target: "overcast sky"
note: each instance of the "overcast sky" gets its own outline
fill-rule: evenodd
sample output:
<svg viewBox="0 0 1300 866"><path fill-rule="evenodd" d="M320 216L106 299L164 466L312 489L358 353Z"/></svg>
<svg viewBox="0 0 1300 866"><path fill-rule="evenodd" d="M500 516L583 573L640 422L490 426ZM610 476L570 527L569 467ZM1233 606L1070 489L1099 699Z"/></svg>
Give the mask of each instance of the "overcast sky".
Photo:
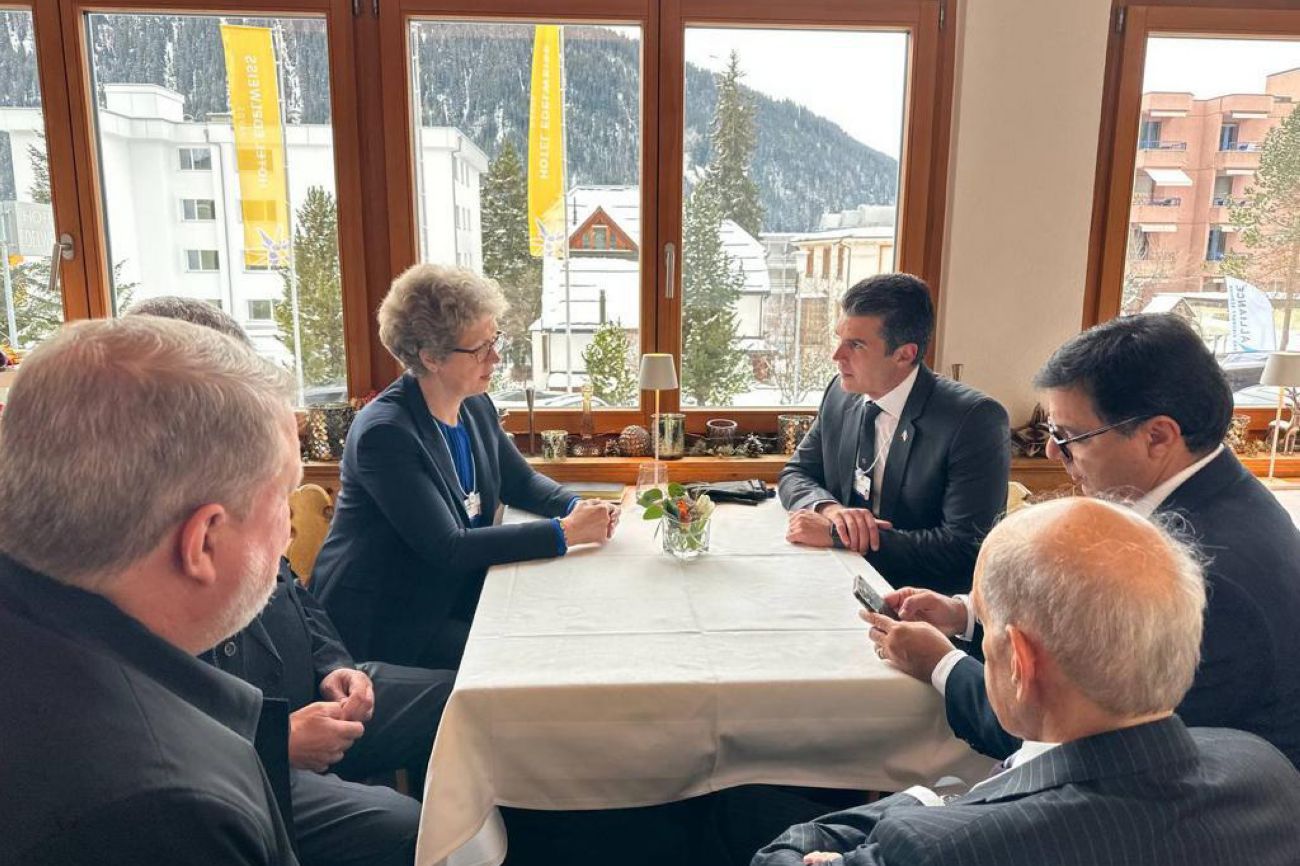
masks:
<svg viewBox="0 0 1300 866"><path fill-rule="evenodd" d="M1269 74L1300 67L1300 41L1294 40L1175 38L1152 38L1148 44L1143 91L1191 92L1197 100L1232 94L1264 92L1265 77Z"/></svg>
<svg viewBox="0 0 1300 866"><path fill-rule="evenodd" d="M852 137L897 159L900 151L908 41L904 33L819 30L689 28L686 34L686 61L717 72L723 69L731 49L738 52L746 86L777 99L788 99L839 125ZM1190 91L1198 100L1234 93L1262 93L1267 74L1300 67L1300 40L1175 38L1161 37L1149 41L1143 91Z"/></svg>
<svg viewBox="0 0 1300 866"><path fill-rule="evenodd" d="M688 62L717 72L724 68L731 50L737 50L746 86L777 99L788 99L841 126L851 137L895 158L899 156L904 98L907 40L905 33L814 30L707 29L689 28L686 34L685 51Z"/></svg>

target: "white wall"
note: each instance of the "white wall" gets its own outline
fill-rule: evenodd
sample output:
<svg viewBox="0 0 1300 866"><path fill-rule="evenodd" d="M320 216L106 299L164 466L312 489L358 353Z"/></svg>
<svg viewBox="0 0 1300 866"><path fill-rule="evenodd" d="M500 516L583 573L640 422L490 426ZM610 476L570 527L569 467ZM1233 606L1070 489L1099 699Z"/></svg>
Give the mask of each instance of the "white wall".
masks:
<svg viewBox="0 0 1300 866"><path fill-rule="evenodd" d="M1026 420L1036 400L1029 380L1054 348L1080 330L1109 20L1110 0L967 0L963 5L959 38L937 364L945 374L953 363L963 363L962 380L993 395L1008 407L1014 425Z"/></svg>

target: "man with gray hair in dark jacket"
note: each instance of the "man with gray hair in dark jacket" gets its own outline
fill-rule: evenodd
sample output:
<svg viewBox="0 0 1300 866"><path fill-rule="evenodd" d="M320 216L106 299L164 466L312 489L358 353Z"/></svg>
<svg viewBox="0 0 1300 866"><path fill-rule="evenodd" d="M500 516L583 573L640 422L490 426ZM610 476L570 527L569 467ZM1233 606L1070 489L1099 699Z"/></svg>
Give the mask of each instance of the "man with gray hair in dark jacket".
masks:
<svg viewBox="0 0 1300 866"><path fill-rule="evenodd" d="M408 768L416 779L422 778L442 712L454 682L455 672L372 662L356 663L344 645L326 611L296 577L282 556L275 589L262 613L245 628L202 655L211 664L261 689L266 702L288 716L259 730L258 748L303 866L405 866L413 860L420 815L419 802L386 786L365 783L368 776ZM140 301L127 314L179 319L210 328L251 346L241 326L225 312L199 299L166 296Z"/></svg>
<svg viewBox="0 0 1300 866"><path fill-rule="evenodd" d="M292 864L297 862L254 746L263 704L258 690L202 663L196 656L250 623L274 589L278 559L289 539L288 496L301 477L290 385L283 373L232 340L188 323L133 317L69 324L25 358L0 421L0 647L0 692L13 699L0 716L0 815L5 816L0 862L30 864Z"/></svg>

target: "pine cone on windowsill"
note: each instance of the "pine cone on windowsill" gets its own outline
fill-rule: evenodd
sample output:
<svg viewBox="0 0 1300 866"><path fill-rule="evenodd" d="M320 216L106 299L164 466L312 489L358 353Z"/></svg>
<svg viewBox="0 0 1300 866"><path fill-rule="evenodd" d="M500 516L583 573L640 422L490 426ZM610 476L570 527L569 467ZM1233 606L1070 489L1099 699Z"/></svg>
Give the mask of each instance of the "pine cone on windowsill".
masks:
<svg viewBox="0 0 1300 866"><path fill-rule="evenodd" d="M1046 448L1049 436L1046 411L1040 405L1036 405L1029 421L1024 425L1012 430L1010 436L1014 455L1031 458L1046 458Z"/></svg>

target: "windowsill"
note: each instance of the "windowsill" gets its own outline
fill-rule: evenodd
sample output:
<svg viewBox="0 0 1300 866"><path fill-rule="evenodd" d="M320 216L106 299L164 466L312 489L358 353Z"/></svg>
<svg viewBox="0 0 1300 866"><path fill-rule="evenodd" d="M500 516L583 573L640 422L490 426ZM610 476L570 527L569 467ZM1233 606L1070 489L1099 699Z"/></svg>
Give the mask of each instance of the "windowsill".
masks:
<svg viewBox="0 0 1300 866"><path fill-rule="evenodd" d="M1069 479L1059 461L1046 458L1027 458L1019 457L1012 460L1012 479L1021 480L1015 476L1026 472L1041 476L1052 475L1059 475L1063 478ZM1274 474L1276 478L1300 478L1300 453L1287 455L1283 454L1278 455ZM1245 468L1257 477L1264 478L1268 475L1270 458L1266 451L1263 455L1250 457L1237 456Z"/></svg>
<svg viewBox="0 0 1300 866"><path fill-rule="evenodd" d="M682 482L758 479L774 485L789 456L785 455L766 455L758 458L687 457L675 460L664 460L670 480ZM568 458L562 462L545 462L537 457L528 457L529 463L540 472L560 482L604 482L635 483L638 467L653 458ZM1034 493L1059 490L1070 486L1069 478L1059 461L1043 458L1017 458L1012 459L1011 480L1021 482ZM310 461L304 464L303 482L318 484L334 496L338 488L339 465L335 462ZM1274 475L1278 479L1300 479L1300 454L1279 455ZM1267 476L1269 457L1265 456L1241 459L1247 469L1261 479Z"/></svg>
<svg viewBox="0 0 1300 866"><path fill-rule="evenodd" d="M788 459L788 455L765 455L755 458L686 457L662 461L667 467L667 474L670 481L683 482L757 479L775 485L781 469ZM561 462L548 462L534 456L526 459L538 471L557 481L601 481L635 484L640 465L654 462L652 457L582 458L570 457Z"/></svg>

